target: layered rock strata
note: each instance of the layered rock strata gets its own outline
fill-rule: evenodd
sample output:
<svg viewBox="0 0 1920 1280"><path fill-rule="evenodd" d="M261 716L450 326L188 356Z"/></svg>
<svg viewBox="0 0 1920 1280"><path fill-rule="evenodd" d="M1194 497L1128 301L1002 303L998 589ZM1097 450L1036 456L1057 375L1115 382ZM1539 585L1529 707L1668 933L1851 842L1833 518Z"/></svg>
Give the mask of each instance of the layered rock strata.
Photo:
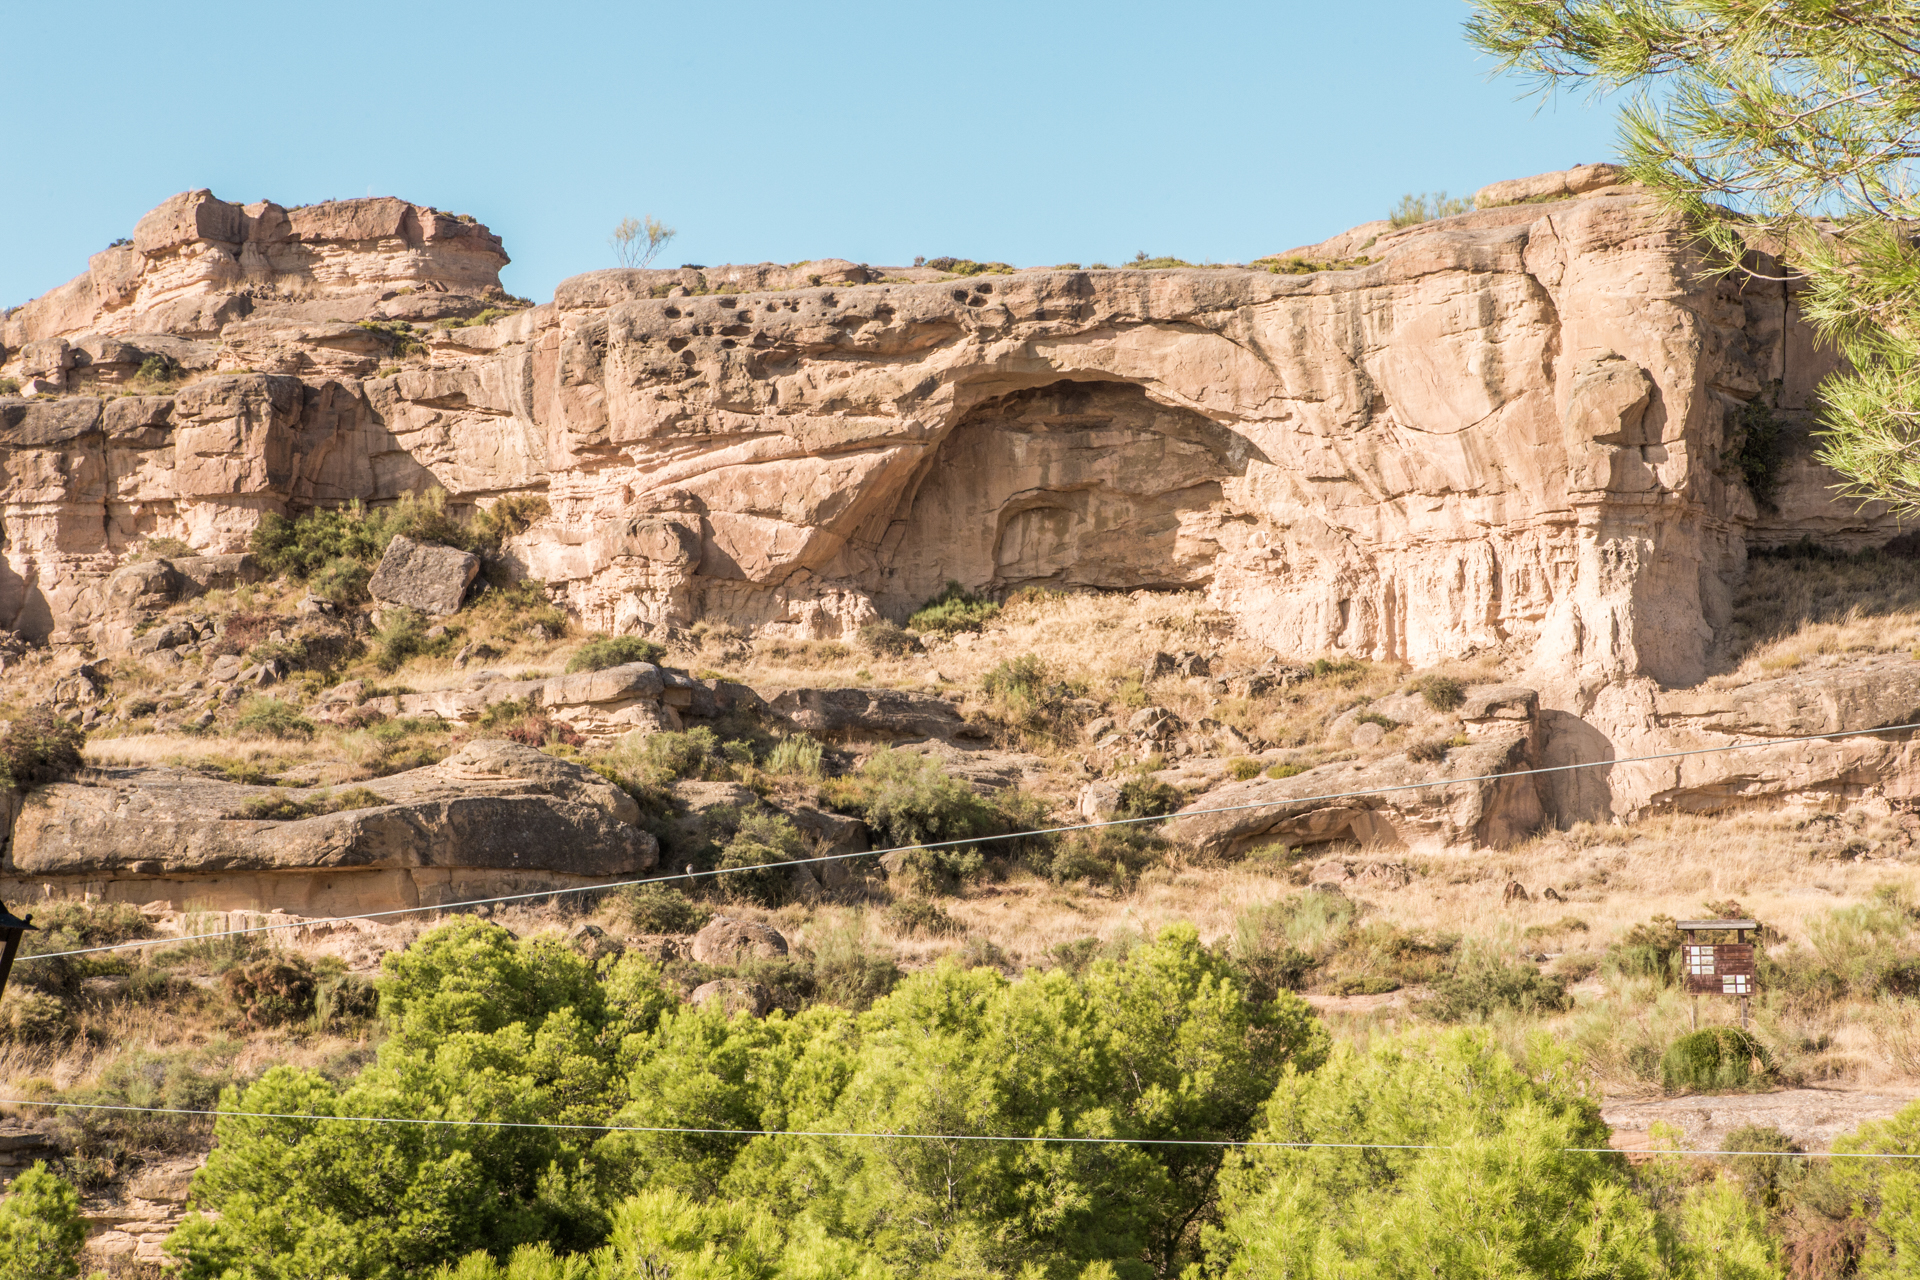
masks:
<svg viewBox="0 0 1920 1280"><path fill-rule="evenodd" d="M372 781L353 809L325 813L331 792L234 784L172 767L100 769L79 780L37 788L19 805L0 883L0 898L34 897L54 886L95 892L115 901L177 900L215 911L270 902L296 915L315 916L396 906L425 906L500 893L533 892L636 875L656 865L659 845L640 825L636 803L624 792L581 766L512 742L480 740L438 764ZM250 803L313 809L313 816L278 818L249 815Z"/></svg>
<svg viewBox="0 0 1920 1280"><path fill-rule="evenodd" d="M1037 271L949 278L843 263L588 273L563 283L552 302L473 324L506 256L484 227L396 201L340 202L303 211L226 204L201 191L171 200L72 284L9 315L0 370L52 391L85 387L78 356L124 371L147 330L179 345L175 365L210 375L166 395L0 400L0 619L36 638L96 639L112 627L107 577L141 538L181 538L203 555L238 554L262 515L440 487L466 512L509 494L541 494L552 514L508 542L506 555L593 630L673 629L709 616L786 637L838 637L881 615L898 620L948 581L995 594L1023 587L1200 589L1280 654L1336 653L1421 664L1492 650L1518 658L1542 692L1549 760L1631 752L1660 739L1654 692L1701 681L1750 541L1870 545L1893 533L1881 512L1831 502L1822 472L1794 445L1770 510L1757 505L1730 457L1758 404L1796 434L1828 368L1785 289L1700 274L1682 227L1601 165L1489 187L1481 211L1402 229L1377 224L1275 257L1271 269ZM1643 809L1661 784L1624 770L1598 787L1569 783L1547 799L1559 819Z"/></svg>

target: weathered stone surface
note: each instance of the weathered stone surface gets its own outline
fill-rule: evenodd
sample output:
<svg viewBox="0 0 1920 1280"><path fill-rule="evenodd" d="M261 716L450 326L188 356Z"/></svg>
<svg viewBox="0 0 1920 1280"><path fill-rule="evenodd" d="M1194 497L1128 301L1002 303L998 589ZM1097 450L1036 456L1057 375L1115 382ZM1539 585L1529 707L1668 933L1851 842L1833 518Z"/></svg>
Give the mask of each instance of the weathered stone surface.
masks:
<svg viewBox="0 0 1920 1280"><path fill-rule="evenodd" d="M398 534L390 542L368 586L370 594L379 604L404 606L432 616L447 616L457 612L480 568L479 557L456 548L418 542Z"/></svg>
<svg viewBox="0 0 1920 1280"><path fill-rule="evenodd" d="M640 815L631 797L583 767L510 741L483 740L470 743L440 764L375 780L367 786L390 804L282 822L237 817L255 797L308 800L322 793L226 783L172 768L102 769L95 778L37 788L25 800L3 870L14 879L112 878L127 881L286 871L362 872L424 869L535 870L579 877L623 876L654 866L658 849L653 837L634 825ZM151 884L134 890L140 901L160 895Z"/></svg>
<svg viewBox="0 0 1920 1280"><path fill-rule="evenodd" d="M291 401L253 374L259 406L188 387L164 421L115 445L81 427L85 466L40 457L10 467L8 559L21 586L0 575L0 614L41 635L67 622L78 587L134 530L106 512L105 475L139 476L139 522L216 550L236 547L261 511L357 497L378 503L435 481L464 506L517 490L544 491L555 513L507 549L591 628L616 631L719 614L777 636L841 636L880 613L901 617L951 577L989 592L1028 584L1203 587L1275 650L1429 661L1501 644L1535 652L1552 699L1641 673L1671 684L1697 681L1756 510L1720 465L1732 414L1807 343L1789 298L1703 281L1689 270L1682 230L1592 165L1488 196L1532 201L1373 235L1367 265L1345 271L1048 272L917 283L865 283L862 271L712 268L690 283L674 272L594 273L562 286L554 303L486 325L424 334L435 363L368 382L303 367ZM293 249L343 234L356 253L480 250L485 232L393 201L355 201L311 211L231 206L194 192L155 214L141 279L191 244L203 274L257 243L270 274ZM89 331L42 324L67 304L53 295L28 310L36 339ZM125 293L128 249L95 264L107 294ZM1783 415L1802 414L1813 386L1796 371L1780 395ZM169 433L192 435L187 466L156 465ZM280 344L310 354L355 337L314 331ZM655 297L670 277L674 287L770 291ZM57 430L19 436L11 448L52 449ZM293 325L292 305L236 324Z"/></svg>
<svg viewBox="0 0 1920 1280"><path fill-rule="evenodd" d="M857 739L890 741L965 736L970 731L964 719L950 702L938 696L896 690L858 688L854 689L792 689L777 694L769 703L773 711L788 718L799 728L824 740L838 741Z"/></svg>
<svg viewBox="0 0 1920 1280"><path fill-rule="evenodd" d="M1512 773L1532 767L1530 732L1523 726L1498 726L1468 746L1451 748L1443 764L1417 763L1400 753L1368 765L1330 764L1284 779L1261 778L1219 786L1194 799L1166 824L1166 834L1217 855L1234 856L1266 843L1306 846L1341 841L1374 848L1403 848L1418 852L1513 844L1533 833L1542 821L1542 805L1532 777L1494 778L1489 781L1447 781ZM1337 801L1312 798L1343 794Z"/></svg>
<svg viewBox="0 0 1920 1280"><path fill-rule="evenodd" d="M730 965L748 958L770 959L788 954L788 942L777 930L758 922L720 916L713 919L694 936L691 947L692 957L701 964Z"/></svg>

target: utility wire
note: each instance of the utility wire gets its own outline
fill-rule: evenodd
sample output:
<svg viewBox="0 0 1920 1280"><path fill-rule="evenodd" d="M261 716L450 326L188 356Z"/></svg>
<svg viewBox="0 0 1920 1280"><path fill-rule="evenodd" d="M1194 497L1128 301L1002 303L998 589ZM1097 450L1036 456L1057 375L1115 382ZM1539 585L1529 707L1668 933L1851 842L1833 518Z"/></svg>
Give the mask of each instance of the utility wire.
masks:
<svg viewBox="0 0 1920 1280"><path fill-rule="evenodd" d="M0 1106L104 1111L197 1117L472 1128L518 1129L695 1136L991 1142L1048 1144L1166 1146L1275 1149L1396 1150L1442 1151L1456 1148L1442 1144L1347 1143L1343 1142L1069 1136L1065 1135L987 1135L983 1134L740 1129L491 1120L321 1115L0 1099ZM1665 1149L1645 1152L1650 1155L1731 1156L1777 1156L1805 1158L1919 1159L1920 1153L1862 1152L1696 1151ZM1643 1154L1610 1148L1560 1148L1565 1154Z"/></svg>
<svg viewBox="0 0 1920 1280"><path fill-rule="evenodd" d="M850 853L823 855L773 864L693 871L366 913L296 920L186 936L143 939L101 946L18 956L16 963L160 946L169 946L281 930L522 901L649 884L665 884L768 869L768 865L790 867L882 856L893 853L946 848L1263 809L1272 809L1464 784L1535 776L1825 740L1920 730L1920 722L1689 749L1620 759L1592 761L1457 778L1443 778L1304 797L1274 799L1159 815L1105 820Z"/></svg>

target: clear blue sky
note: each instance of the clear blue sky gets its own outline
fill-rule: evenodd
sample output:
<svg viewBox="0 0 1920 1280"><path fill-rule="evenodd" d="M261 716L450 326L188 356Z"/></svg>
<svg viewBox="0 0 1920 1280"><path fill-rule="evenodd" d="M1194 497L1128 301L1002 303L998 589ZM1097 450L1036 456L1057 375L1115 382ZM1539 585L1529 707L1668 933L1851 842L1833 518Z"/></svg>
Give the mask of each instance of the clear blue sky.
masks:
<svg viewBox="0 0 1920 1280"><path fill-rule="evenodd" d="M1321 238L1384 213L1405 190L1469 192L1490 181L1609 158L1614 149L1612 111L1577 99L1540 107L1463 43L1461 0L1349 0L1345 3L1049 3L712 3L462 2L106 3L19 5L6 16L8 165L0 211L0 304L18 304L64 281L168 194L202 186L229 200L299 203L376 193L474 214L506 240L508 289L545 301L566 275L613 264L607 234L622 215L653 213L681 231L660 265L842 257L888 265L941 254L1033 264L1127 260L1137 251L1234 262Z"/></svg>

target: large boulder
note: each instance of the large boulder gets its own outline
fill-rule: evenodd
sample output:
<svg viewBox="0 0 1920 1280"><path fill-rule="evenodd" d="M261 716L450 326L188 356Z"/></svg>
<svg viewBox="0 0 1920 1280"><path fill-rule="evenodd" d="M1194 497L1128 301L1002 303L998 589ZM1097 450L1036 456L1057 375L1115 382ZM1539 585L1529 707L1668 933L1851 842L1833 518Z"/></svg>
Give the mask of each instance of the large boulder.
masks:
<svg viewBox="0 0 1920 1280"><path fill-rule="evenodd" d="M1335 842L1426 852L1513 845L1536 831L1545 817L1535 778L1524 774L1534 763L1531 727L1492 721L1467 746L1449 747L1439 763L1418 761L1401 752L1364 765L1340 761L1279 780L1263 777L1218 786L1194 799L1165 824L1166 835L1215 855L1232 857L1268 844L1308 847Z"/></svg>
<svg viewBox="0 0 1920 1280"><path fill-rule="evenodd" d="M480 559L471 553L444 546L418 542L401 534L394 536L369 583L369 592L379 604L405 607L431 616L446 616L457 612L480 569Z"/></svg>
<svg viewBox="0 0 1920 1280"><path fill-rule="evenodd" d="M838 689L789 689L772 698L770 707L804 731L827 740L871 740L894 741L980 735L969 726L952 704L940 696L877 688L846 688Z"/></svg>
<svg viewBox="0 0 1920 1280"><path fill-rule="evenodd" d="M308 899L349 873L403 872L380 887L367 880L359 900L385 895L440 900L440 888L489 881L485 873L515 873L553 884L631 876L655 866L659 852L655 838L635 824L640 816L632 797L580 765L507 740L473 741L439 764L369 781L352 790L246 786L166 767L93 769L84 779L36 788L26 796L2 870L15 883L111 879L135 902L161 897L210 897L240 876L254 897ZM273 802L297 817L279 820L248 816ZM140 885L153 880L180 881L176 891ZM342 798L368 806L324 812ZM307 884L290 872L312 873Z"/></svg>
<svg viewBox="0 0 1920 1280"><path fill-rule="evenodd" d="M713 919L694 936L691 946L692 958L700 963L714 965L732 965L749 958L770 959L788 955L788 942L777 930L758 922L721 916Z"/></svg>

